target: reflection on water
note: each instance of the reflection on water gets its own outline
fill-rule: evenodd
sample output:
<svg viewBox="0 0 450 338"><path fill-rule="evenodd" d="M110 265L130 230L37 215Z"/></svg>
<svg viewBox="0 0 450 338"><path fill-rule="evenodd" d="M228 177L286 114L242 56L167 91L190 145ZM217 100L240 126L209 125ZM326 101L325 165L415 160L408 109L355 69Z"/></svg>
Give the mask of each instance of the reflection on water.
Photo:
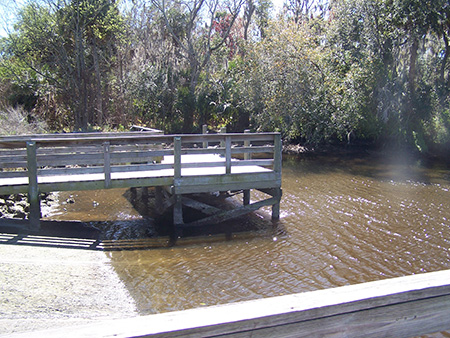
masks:
<svg viewBox="0 0 450 338"><path fill-rule="evenodd" d="M257 218L261 223L255 231L235 233L228 239L222 235L194 237L178 242L176 246L150 249L106 252L113 266L132 294L142 314L184 309L307 291L450 268L450 168L444 165L437 166L415 160L408 160L399 155L388 158L367 155L356 157L343 157L285 158L283 165L283 192L281 219L275 230L266 219ZM113 204L113 198L106 191L104 196L89 197L99 203L89 211L91 218L104 217L109 214L121 220L142 217L129 206L123 191L117 194L120 202L109 211L101 210L103 204ZM64 217L74 218L70 208L75 208L79 201L74 195L75 203L66 205L67 213ZM87 213L81 210L74 213Z"/></svg>

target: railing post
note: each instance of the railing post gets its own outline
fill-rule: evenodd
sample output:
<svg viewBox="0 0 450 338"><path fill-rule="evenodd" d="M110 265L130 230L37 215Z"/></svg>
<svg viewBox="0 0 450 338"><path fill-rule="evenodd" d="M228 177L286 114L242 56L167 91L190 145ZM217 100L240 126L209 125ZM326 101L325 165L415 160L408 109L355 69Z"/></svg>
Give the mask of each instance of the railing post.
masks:
<svg viewBox="0 0 450 338"><path fill-rule="evenodd" d="M104 172L105 180L104 184L106 189L110 188L111 186L111 163L110 146L110 142L105 142L103 143L104 157Z"/></svg>
<svg viewBox="0 0 450 338"><path fill-rule="evenodd" d="M273 169L276 174L278 179L281 181L282 167L282 148L281 135L282 134L278 133L274 135L274 164ZM279 201L272 206L272 220L279 220L280 216L280 202L282 194L281 188L276 188L275 198L276 196Z"/></svg>
<svg viewBox="0 0 450 338"><path fill-rule="evenodd" d="M180 136L176 136L175 138L174 136L174 178L177 179L181 177L181 138Z"/></svg>
<svg viewBox="0 0 450 338"><path fill-rule="evenodd" d="M281 179L282 159L282 149L281 134L278 133L274 135L274 164L273 169L278 175Z"/></svg>
<svg viewBox="0 0 450 338"><path fill-rule="evenodd" d="M243 190L243 204L245 205L249 205L250 203L250 189L245 189L247 190ZM251 158L251 153L244 152L244 160L250 160ZM245 139L244 142L244 146L245 148L250 147L250 140ZM245 134L249 134L251 130L247 129L243 131Z"/></svg>
<svg viewBox="0 0 450 338"><path fill-rule="evenodd" d="M174 193L174 196L173 221L175 236L176 237L180 236L182 231L181 226L184 222L183 220L182 203L182 195ZM181 136L175 136L174 139L174 181L181 178Z"/></svg>
<svg viewBox="0 0 450 338"><path fill-rule="evenodd" d="M205 124L203 125L202 126L202 134L206 135L208 131L207 130L207 125ZM208 141L203 141L203 148L208 148Z"/></svg>
<svg viewBox="0 0 450 338"><path fill-rule="evenodd" d="M249 153L245 152L244 155L244 160L250 160L251 158L251 153ZM248 139L244 140L244 147L250 147L250 140L246 140ZM245 134L249 134L251 130L247 129L245 130L244 131Z"/></svg>
<svg viewBox="0 0 450 338"><path fill-rule="evenodd" d="M220 127L220 134L226 134L227 132L226 127L222 127L221 129ZM223 147L221 148L225 147L225 141L221 141L220 143L220 147Z"/></svg>
<svg viewBox="0 0 450 338"><path fill-rule="evenodd" d="M28 199L30 206L29 220L31 229L40 230L40 220L41 214L40 203L39 190L37 176L37 147L35 141L28 141L26 145L27 151L27 160L28 182Z"/></svg>
<svg viewBox="0 0 450 338"><path fill-rule="evenodd" d="M231 174L231 136L226 136L225 141L225 148L226 170L226 174Z"/></svg>

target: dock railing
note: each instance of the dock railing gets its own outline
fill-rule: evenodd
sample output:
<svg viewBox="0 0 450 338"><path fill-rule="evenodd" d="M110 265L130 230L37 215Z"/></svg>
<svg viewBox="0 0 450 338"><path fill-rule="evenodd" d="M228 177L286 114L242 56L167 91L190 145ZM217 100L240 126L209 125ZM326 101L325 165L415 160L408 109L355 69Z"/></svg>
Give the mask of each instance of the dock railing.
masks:
<svg viewBox="0 0 450 338"><path fill-rule="evenodd" d="M279 133L192 134L172 135L156 135L146 132L130 132L125 133L46 134L40 135L0 137L0 195L19 193L28 193L30 202L30 220L37 228L40 216L39 197L40 192L89 190L119 188L171 186L174 195L202 192L224 191L246 189L279 189L281 185L281 141ZM250 159L249 154L266 154L264 158ZM194 156L194 160L185 160L190 156ZM232 158L242 156L241 161ZM203 148L202 144L207 144L208 148Z"/></svg>

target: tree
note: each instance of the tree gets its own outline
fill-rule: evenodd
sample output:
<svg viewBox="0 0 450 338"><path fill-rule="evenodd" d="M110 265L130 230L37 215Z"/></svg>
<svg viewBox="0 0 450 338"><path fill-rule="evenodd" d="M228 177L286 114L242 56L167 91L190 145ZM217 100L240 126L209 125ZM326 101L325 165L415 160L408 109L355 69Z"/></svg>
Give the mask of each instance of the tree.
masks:
<svg viewBox="0 0 450 338"><path fill-rule="evenodd" d="M221 48L226 42L240 12L244 0L231 0L224 2L217 0L196 0L192 1L176 0L172 1L160 0L152 0L152 4L160 11L167 31L173 39L175 44L180 50L181 55L186 61L187 66L184 72L185 83L180 92L180 108L183 112L183 132L192 132L194 121L194 116L196 112L197 90L202 72L210 66L211 56ZM227 20L227 27L218 34L214 28L222 17Z"/></svg>
<svg viewBox="0 0 450 338"><path fill-rule="evenodd" d="M41 3L33 2L25 6L20 13L14 32L9 37L8 50L9 60L15 60L25 65L29 72L37 75L41 84L40 89L46 87L60 97L59 105L66 101L71 111L75 129L86 129L89 124L101 124L104 118L103 101L105 97L103 75L111 70L111 64L114 57L114 41L120 32L121 28L121 18L115 3L111 0L73 0L69 2L55 0L47 3Z"/></svg>

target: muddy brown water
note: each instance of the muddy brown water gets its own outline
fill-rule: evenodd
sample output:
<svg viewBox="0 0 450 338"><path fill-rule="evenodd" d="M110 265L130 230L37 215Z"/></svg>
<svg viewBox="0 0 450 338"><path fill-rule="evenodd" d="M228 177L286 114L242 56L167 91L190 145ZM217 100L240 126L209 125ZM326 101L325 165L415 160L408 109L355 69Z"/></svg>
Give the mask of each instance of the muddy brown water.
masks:
<svg viewBox="0 0 450 338"><path fill-rule="evenodd" d="M132 295L141 314L149 314L289 294L446 269L450 269L450 165L409 158L400 153L387 156L374 154L311 156L283 156L283 196L281 206L281 220L273 226L270 220L270 209L265 209L246 219L233 222L234 232L225 234L220 230L211 235L207 229L179 241L173 247L161 244L145 250L105 251L113 267ZM157 236L157 232L147 229L148 219L136 210L130 202L129 192L122 190L60 193L60 200L65 202L51 212L50 218L89 221L110 220L122 239L143 234ZM252 199L260 198L259 194L252 193ZM130 230L126 225L139 224Z"/></svg>

